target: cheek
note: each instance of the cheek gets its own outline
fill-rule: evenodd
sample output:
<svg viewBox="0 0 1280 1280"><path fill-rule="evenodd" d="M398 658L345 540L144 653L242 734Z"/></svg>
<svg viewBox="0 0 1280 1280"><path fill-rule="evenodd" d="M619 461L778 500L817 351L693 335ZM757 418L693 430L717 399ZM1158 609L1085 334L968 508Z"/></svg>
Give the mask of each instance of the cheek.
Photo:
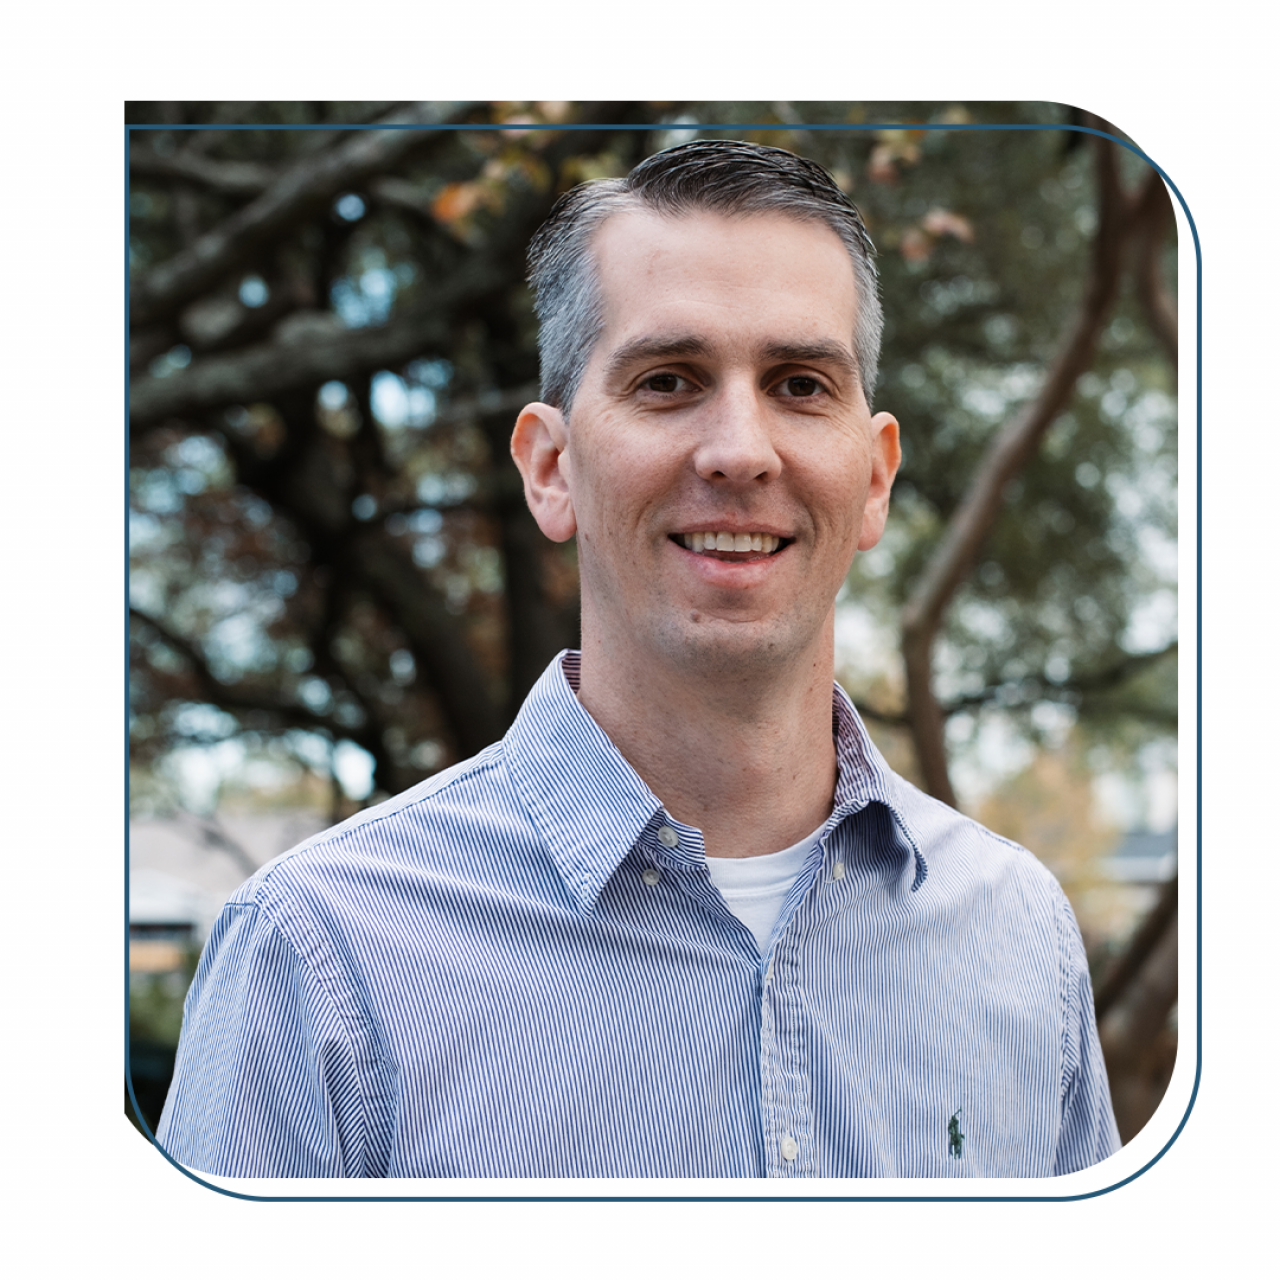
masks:
<svg viewBox="0 0 1280 1280"><path fill-rule="evenodd" d="M580 554L589 559L613 561L625 559L633 540L629 499L622 487L616 470L601 465L598 459L579 459L573 473L572 493L577 522L577 535Z"/></svg>
<svg viewBox="0 0 1280 1280"><path fill-rule="evenodd" d="M604 541L631 544L632 540L662 523L661 511L680 487L679 471L655 449L646 449L636 436L620 433L593 442L592 449L580 451L572 466L570 485L580 528L599 543Z"/></svg>
<svg viewBox="0 0 1280 1280"><path fill-rule="evenodd" d="M835 472L829 472L822 477L820 496L813 506L818 519L827 526L826 532L838 541L857 541L869 489L869 473L864 467L847 467Z"/></svg>

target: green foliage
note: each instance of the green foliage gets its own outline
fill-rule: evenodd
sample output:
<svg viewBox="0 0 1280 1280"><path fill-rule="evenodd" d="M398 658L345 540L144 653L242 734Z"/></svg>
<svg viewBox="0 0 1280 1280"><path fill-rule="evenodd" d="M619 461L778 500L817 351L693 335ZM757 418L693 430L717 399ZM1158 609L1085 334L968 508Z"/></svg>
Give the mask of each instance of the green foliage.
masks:
<svg viewBox="0 0 1280 1280"><path fill-rule="evenodd" d="M888 326L876 403L902 422L905 456L886 542L854 564L851 602L891 626L995 431L1033 397L1081 294L1096 217L1090 150L1062 128L1072 117L1054 104L506 103L460 109L461 130L431 134L395 164L305 207L249 246L210 286L133 332L135 406L158 389L180 395L176 410L135 415L132 450L133 746L139 765L156 769L185 745L282 743L309 768L328 769L334 743L355 742L374 758L376 789L393 792L497 735L547 657L576 636L576 573L572 550L545 545L527 517L505 446L521 393L537 380L535 328L522 270L525 245L557 193L581 179L623 172L646 154L694 135L682 128L697 120L750 122L752 139L797 150L825 163L860 206L878 246ZM1122 754L1171 729L1177 701L1175 663L1132 664L1173 641L1176 444L1173 374L1134 297L1122 295L1090 373L1014 490L948 620L938 658L939 691L950 710L1004 709L1034 737L1036 706L1058 702ZM290 167L330 162L352 135L322 130L223 129L224 124L339 124L380 118L389 104L132 104L132 123L199 127L134 133L130 239L134 278L141 283L239 214ZM316 349L334 351L331 368L290 378L290 371ZM975 124L1039 124L1018 133L974 129ZM574 129L581 124L632 124L634 129Z"/></svg>

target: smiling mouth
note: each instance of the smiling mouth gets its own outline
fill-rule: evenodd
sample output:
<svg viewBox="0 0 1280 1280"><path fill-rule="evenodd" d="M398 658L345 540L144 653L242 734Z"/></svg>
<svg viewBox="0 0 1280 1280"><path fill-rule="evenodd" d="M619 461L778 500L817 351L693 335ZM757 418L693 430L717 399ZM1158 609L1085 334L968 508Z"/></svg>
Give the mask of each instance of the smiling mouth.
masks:
<svg viewBox="0 0 1280 1280"><path fill-rule="evenodd" d="M707 531L671 535L673 541L696 554L724 560L760 559L777 553L794 540L765 533L740 533Z"/></svg>

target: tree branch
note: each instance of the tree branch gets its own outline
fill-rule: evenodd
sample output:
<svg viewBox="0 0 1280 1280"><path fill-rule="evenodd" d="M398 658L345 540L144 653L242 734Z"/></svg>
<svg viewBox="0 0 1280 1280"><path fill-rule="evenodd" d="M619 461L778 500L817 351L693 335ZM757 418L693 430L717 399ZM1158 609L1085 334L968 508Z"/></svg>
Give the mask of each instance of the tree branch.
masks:
<svg viewBox="0 0 1280 1280"><path fill-rule="evenodd" d="M190 183L227 196L253 196L261 194L280 176L280 171L268 165L254 162L216 160L192 151L189 147L170 155L162 155L147 146L134 143L129 150L129 165L131 177L156 178Z"/></svg>
<svg viewBox="0 0 1280 1280"><path fill-rule="evenodd" d="M276 403L286 426L286 444L266 464L253 459L249 448L228 436L239 478L294 524L311 548L313 564L327 564L346 581L367 591L382 605L404 633L424 687L433 695L461 757L472 755L499 738L505 728L483 674L467 644L461 620L449 613L441 596L414 562L408 549L379 525L356 525L350 509L353 478L342 471L352 461L318 431L307 395L295 392Z"/></svg>
<svg viewBox="0 0 1280 1280"><path fill-rule="evenodd" d="M167 646L180 655L191 668L204 701L230 712L261 712L280 718L286 726L301 726L320 730L336 736L358 740L358 730L314 711L302 704L279 696L261 688L244 684L228 684L213 674L204 657L191 641L179 635L158 619L138 608L130 605L129 615L153 630Z"/></svg>
<svg viewBox="0 0 1280 1280"><path fill-rule="evenodd" d="M860 698L855 700L858 712L862 718L873 720L888 727L905 727L909 726L909 719L904 711L892 711L876 706Z"/></svg>
<svg viewBox="0 0 1280 1280"><path fill-rule="evenodd" d="M982 690L949 701L942 706L945 717L998 700L1006 707L1020 707L1043 701L1078 701L1085 696L1105 692L1121 685L1144 669L1177 652L1178 644L1174 641L1163 649L1137 654L1130 654L1107 667L1059 682L1052 682L1035 676L1015 683L1021 692L1017 698L1009 699L1006 693L1010 682L985 686Z"/></svg>
<svg viewBox="0 0 1280 1280"><path fill-rule="evenodd" d="M352 563L358 567L361 583L373 593L402 628L417 666L437 698L461 758L472 756L501 737L505 726L474 657L464 639L459 621L448 612L438 594L429 587L406 550L381 530L366 528L352 546Z"/></svg>
<svg viewBox="0 0 1280 1280"><path fill-rule="evenodd" d="M903 609L902 644L906 670L909 716L913 737L927 791L955 807L956 799L949 777L943 733L943 715L932 688L932 648L943 618L959 586L969 574L980 549L1003 504L1005 486L1030 460L1046 432L1068 403L1078 378L1089 368L1099 336L1118 289L1124 244L1128 234L1127 202L1119 180L1113 143L1094 139L1099 197L1099 218L1084 299L1064 333L1037 398L999 432L989 446L961 504L951 518L946 531Z"/></svg>
<svg viewBox="0 0 1280 1280"><path fill-rule="evenodd" d="M188 147L171 155L162 155L141 144L130 148L130 173L133 178L149 178L195 185L217 194L235 198L247 198L262 195L281 175L281 170L271 165L253 162L218 160L193 151ZM430 198L417 184L392 176L374 176L362 184L368 195L378 202L423 216L432 217Z"/></svg>
<svg viewBox="0 0 1280 1280"><path fill-rule="evenodd" d="M189 248L153 268L131 288L130 315L132 324L143 324L166 318L215 283L270 239L343 190L389 168L432 138L430 127L454 119L473 106L469 103L418 103L386 116L381 123L398 127L360 131L331 151L295 164L259 196Z"/></svg>
<svg viewBox="0 0 1280 1280"><path fill-rule="evenodd" d="M1141 943L1146 950L1099 1020L1099 1038L1107 1068L1117 1123L1123 1141L1129 1141L1151 1117L1165 1089L1176 1055L1176 1041L1167 1032L1169 1016L1178 999L1178 936L1175 880L1135 939L1134 947Z"/></svg>
<svg viewBox="0 0 1280 1280"><path fill-rule="evenodd" d="M1078 705L1083 698L1115 688L1146 668L1176 652L1179 644L1175 641L1161 650L1128 655L1110 666L1066 681L1054 682L1038 677L987 685L979 691L940 703L941 713L945 720L960 712L998 702L1003 709L1016 709L1047 701L1067 702ZM907 727L911 722L906 712L876 706L858 697L855 702L862 716L893 727ZM1010 688L1017 690L1011 697Z"/></svg>
<svg viewBox="0 0 1280 1280"><path fill-rule="evenodd" d="M429 423L427 429L432 430L494 415L505 416L516 412L537 399L540 392L539 383L533 380L508 389L486 389L472 396L450 401ZM507 446L504 438L504 453Z"/></svg>
<svg viewBox="0 0 1280 1280"><path fill-rule="evenodd" d="M1112 961L1100 979L1095 995L1095 1015L1101 1021L1109 1012L1137 976L1171 922L1175 920L1178 904L1178 879L1176 874L1164 887L1159 898L1123 952Z"/></svg>
<svg viewBox="0 0 1280 1280"><path fill-rule="evenodd" d="M333 379L342 380L401 364L449 337L451 308L510 282L502 266L487 260L471 262L415 310L379 328L342 330L327 313L316 313L318 335L294 342L273 341L233 353L194 359L187 368L162 379L144 375L131 382L130 419L132 431L151 426L170 417L189 415L234 403L251 403Z"/></svg>

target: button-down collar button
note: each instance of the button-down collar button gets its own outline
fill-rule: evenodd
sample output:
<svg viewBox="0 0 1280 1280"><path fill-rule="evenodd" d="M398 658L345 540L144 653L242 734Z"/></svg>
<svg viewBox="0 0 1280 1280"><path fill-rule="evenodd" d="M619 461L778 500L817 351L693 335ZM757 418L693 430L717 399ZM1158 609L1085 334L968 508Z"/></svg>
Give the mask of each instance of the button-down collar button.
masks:
<svg viewBox="0 0 1280 1280"><path fill-rule="evenodd" d="M655 868L648 868L643 871L642 878L645 884L651 887L655 886L659 883L660 877L660 873Z"/></svg>
<svg viewBox="0 0 1280 1280"><path fill-rule="evenodd" d="M833 865L832 872L832 879L839 881L843 879L845 874L844 864L841 862L837 862Z"/></svg>
<svg viewBox="0 0 1280 1280"><path fill-rule="evenodd" d="M667 825L663 825L658 829L657 834L658 841L665 847L670 848L675 848L679 843L679 838L677 832L671 827Z"/></svg>
<svg viewBox="0 0 1280 1280"><path fill-rule="evenodd" d="M784 1160L789 1162L795 1159L798 1152L798 1148L794 1139L789 1135L784 1135L780 1143L780 1152Z"/></svg>

